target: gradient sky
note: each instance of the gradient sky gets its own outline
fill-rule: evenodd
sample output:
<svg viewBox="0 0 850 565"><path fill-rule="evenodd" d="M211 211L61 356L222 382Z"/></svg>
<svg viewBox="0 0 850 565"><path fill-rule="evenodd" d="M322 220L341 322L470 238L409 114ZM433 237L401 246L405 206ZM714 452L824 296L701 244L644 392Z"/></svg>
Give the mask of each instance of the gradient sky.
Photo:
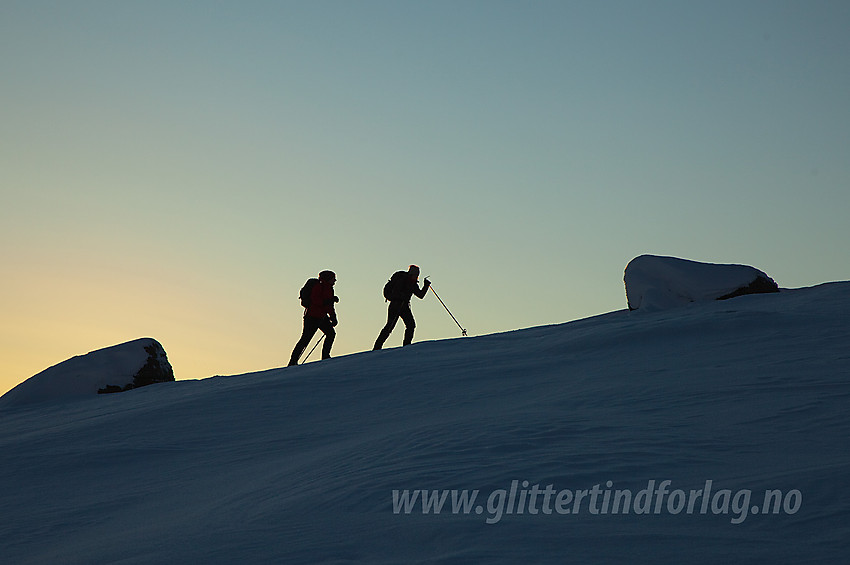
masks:
<svg viewBox="0 0 850 565"><path fill-rule="evenodd" d="M140 337L154 337L164 345L179 380L283 367L302 328L297 293L305 279L327 268L338 272L339 315L336 356L370 349L387 313L380 289L392 272L417 262L471 336L565 321L625 308L622 269L636 255L652 253L712 262L750 264L767 272L784 288L850 279L850 33L850 3L843 1L368 1L1 1L0 6L0 313L0 394L47 367L79 354ZM418 340L456 337L461 332L432 295L414 303ZM401 345L401 326L386 345Z"/></svg>

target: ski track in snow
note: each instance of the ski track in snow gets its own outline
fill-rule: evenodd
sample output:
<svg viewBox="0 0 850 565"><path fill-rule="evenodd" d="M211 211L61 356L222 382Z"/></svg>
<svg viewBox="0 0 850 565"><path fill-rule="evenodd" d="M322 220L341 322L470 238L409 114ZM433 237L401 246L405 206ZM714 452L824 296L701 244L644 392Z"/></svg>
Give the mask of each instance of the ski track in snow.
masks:
<svg viewBox="0 0 850 565"><path fill-rule="evenodd" d="M569 323L476 337L430 342L258 373L161 384L106 397L0 411L0 505L0 553L6 563L371 563L842 563L850 554L850 326L850 282L765 294L650 313L619 311ZM731 514L590 514L510 514L488 525L487 495L516 481L578 491L607 483L636 493L652 481L672 480L671 489L699 489L711 479L716 489L752 489L752 505L759 505L764 489L800 490L803 502L795 514L755 514L734 525ZM479 489L482 514L393 513L393 489Z"/></svg>

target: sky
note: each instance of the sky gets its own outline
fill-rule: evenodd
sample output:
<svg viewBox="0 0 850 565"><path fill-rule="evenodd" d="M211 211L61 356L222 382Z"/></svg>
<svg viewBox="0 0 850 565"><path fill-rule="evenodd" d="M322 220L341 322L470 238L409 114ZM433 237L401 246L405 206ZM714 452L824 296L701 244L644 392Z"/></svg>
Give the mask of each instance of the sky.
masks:
<svg viewBox="0 0 850 565"><path fill-rule="evenodd" d="M391 1L231 2L195 1L59 2L0 1L0 313L0 394L40 371L75 355L142 337L160 340L180 380L285 366L302 327L298 291L306 279L327 268L336 271L339 322L333 356L369 350L387 316L381 288L393 272L416 263L471 336L577 319L626 307L622 270L632 258L645 253L756 266L788 289L849 278L850 188L850 4L842 1L528 1ZM413 303L417 341L459 337L460 330L434 295ZM386 345L401 345L401 324Z"/></svg>

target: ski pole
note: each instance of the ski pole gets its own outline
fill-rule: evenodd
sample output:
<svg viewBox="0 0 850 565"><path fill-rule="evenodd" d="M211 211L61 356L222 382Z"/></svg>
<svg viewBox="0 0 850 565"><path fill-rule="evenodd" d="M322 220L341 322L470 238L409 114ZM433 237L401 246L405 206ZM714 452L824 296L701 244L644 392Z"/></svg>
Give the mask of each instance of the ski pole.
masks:
<svg viewBox="0 0 850 565"><path fill-rule="evenodd" d="M322 334L322 335L304 359L302 363L306 363L312 353L323 339L325 338L325 334Z"/></svg>
<svg viewBox="0 0 850 565"><path fill-rule="evenodd" d="M433 288L433 285L429 285L430 290L431 290L455 322L462 332L462 336L467 336L467 330L462 327L454 316Z"/></svg>

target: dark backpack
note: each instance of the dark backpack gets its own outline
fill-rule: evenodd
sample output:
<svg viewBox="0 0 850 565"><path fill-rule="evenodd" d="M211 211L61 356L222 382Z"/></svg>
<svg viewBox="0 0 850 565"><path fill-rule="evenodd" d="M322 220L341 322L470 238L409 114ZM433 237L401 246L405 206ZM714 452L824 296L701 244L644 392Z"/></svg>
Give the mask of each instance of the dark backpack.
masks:
<svg viewBox="0 0 850 565"><path fill-rule="evenodd" d="M305 285L301 289L299 295L300 300L302 307L307 308L311 305L311 296L313 288L319 281L317 278L311 278L306 281Z"/></svg>
<svg viewBox="0 0 850 565"><path fill-rule="evenodd" d="M401 300L404 288L405 279L408 274L406 271L396 271L383 287L383 296L388 301Z"/></svg>

